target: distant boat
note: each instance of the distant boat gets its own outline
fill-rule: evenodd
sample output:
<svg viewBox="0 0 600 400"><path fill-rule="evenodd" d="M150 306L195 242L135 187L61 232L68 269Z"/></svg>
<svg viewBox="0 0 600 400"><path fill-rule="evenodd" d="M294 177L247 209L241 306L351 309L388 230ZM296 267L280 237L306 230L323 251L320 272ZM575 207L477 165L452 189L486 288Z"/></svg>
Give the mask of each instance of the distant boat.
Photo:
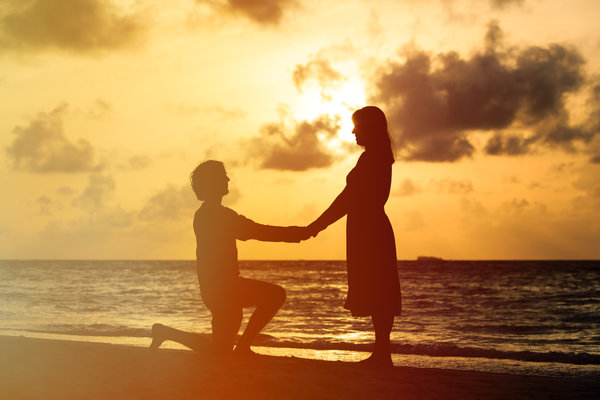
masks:
<svg viewBox="0 0 600 400"><path fill-rule="evenodd" d="M418 256L417 259L417 261L437 261L435 262L446 261L446 260L442 259L444 258L429 256Z"/></svg>

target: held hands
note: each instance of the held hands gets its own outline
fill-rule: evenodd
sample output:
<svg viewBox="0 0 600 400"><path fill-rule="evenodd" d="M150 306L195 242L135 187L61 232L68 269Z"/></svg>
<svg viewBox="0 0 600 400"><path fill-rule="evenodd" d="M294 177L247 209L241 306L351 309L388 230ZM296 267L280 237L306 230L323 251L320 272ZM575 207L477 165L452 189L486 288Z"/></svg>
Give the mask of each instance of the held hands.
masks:
<svg viewBox="0 0 600 400"><path fill-rule="evenodd" d="M311 237L311 236L307 230L306 227L294 226L289 226L287 228L289 236L288 237L289 241L292 242L298 243Z"/></svg>
<svg viewBox="0 0 600 400"><path fill-rule="evenodd" d="M310 236L311 237L316 237L318 234L322 229L317 225L316 220L306 227L305 228Z"/></svg>
<svg viewBox="0 0 600 400"><path fill-rule="evenodd" d="M287 227L288 236L286 241L298 243L302 241L306 240L312 237L316 237L320 230L320 229L316 227L314 223L313 223L308 226L304 227L298 226L291 226Z"/></svg>

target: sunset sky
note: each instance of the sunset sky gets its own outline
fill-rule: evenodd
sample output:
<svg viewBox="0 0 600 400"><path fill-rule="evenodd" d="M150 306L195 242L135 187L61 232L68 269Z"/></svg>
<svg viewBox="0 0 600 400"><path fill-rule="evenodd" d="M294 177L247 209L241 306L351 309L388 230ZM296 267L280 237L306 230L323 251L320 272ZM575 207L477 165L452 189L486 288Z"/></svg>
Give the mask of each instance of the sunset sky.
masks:
<svg viewBox="0 0 600 400"><path fill-rule="evenodd" d="M600 4L597 0L356 0L336 1L272 0L173 0L165 3L148 0L0 0L0 179L3 188L0 203L0 258L123 259L193 259L195 243L191 224L194 211L200 205L190 188L188 176L198 162L208 159L223 160L232 182L224 204L257 222L278 225L306 225L316 218L344 187L346 177L362 150L353 143L351 111L368 104L384 109L398 148L391 193L386 208L395 232L399 260L425 255L456 259L600 259L600 31L597 26ZM298 244L239 242L240 259L343 259L345 255L345 223L341 220L312 240Z"/></svg>

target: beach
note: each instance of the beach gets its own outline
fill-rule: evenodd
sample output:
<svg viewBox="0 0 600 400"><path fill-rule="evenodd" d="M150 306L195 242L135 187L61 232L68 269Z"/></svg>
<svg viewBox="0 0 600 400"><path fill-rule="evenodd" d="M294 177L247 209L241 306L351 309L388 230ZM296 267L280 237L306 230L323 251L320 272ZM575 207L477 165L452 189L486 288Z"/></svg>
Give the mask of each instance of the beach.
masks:
<svg viewBox="0 0 600 400"><path fill-rule="evenodd" d="M187 350L161 349L154 352L142 347L109 344L0 336L0 399L8 399L188 399L425 399L593 399L600 390L600 384L597 379L581 377L548 377L423 368L399 367L388 369L367 369L345 362L309 360L291 357L261 356L257 359L246 361L232 361L218 365Z"/></svg>

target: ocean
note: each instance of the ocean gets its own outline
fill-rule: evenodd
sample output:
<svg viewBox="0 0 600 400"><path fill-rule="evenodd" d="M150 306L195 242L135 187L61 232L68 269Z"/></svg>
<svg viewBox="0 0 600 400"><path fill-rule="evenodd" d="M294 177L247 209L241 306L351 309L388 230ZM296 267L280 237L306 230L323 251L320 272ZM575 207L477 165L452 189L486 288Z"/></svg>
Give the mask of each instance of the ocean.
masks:
<svg viewBox="0 0 600 400"><path fill-rule="evenodd" d="M398 262L403 298L403 315L396 318L392 338L393 357L395 365L460 369L553 376L600 376L600 261L457 261L424 260ZM147 346L150 342L150 327L157 322L210 336L211 316L201 300L193 261L145 260L2 260L0 264L0 334L103 342ZM344 261L241 261L240 266L242 276L280 284L287 290L287 301L258 339L255 350L262 353L351 361L366 357L374 339L370 318L354 318L343 307L347 287ZM252 310L246 309L245 321ZM170 348L181 348L171 343Z"/></svg>

